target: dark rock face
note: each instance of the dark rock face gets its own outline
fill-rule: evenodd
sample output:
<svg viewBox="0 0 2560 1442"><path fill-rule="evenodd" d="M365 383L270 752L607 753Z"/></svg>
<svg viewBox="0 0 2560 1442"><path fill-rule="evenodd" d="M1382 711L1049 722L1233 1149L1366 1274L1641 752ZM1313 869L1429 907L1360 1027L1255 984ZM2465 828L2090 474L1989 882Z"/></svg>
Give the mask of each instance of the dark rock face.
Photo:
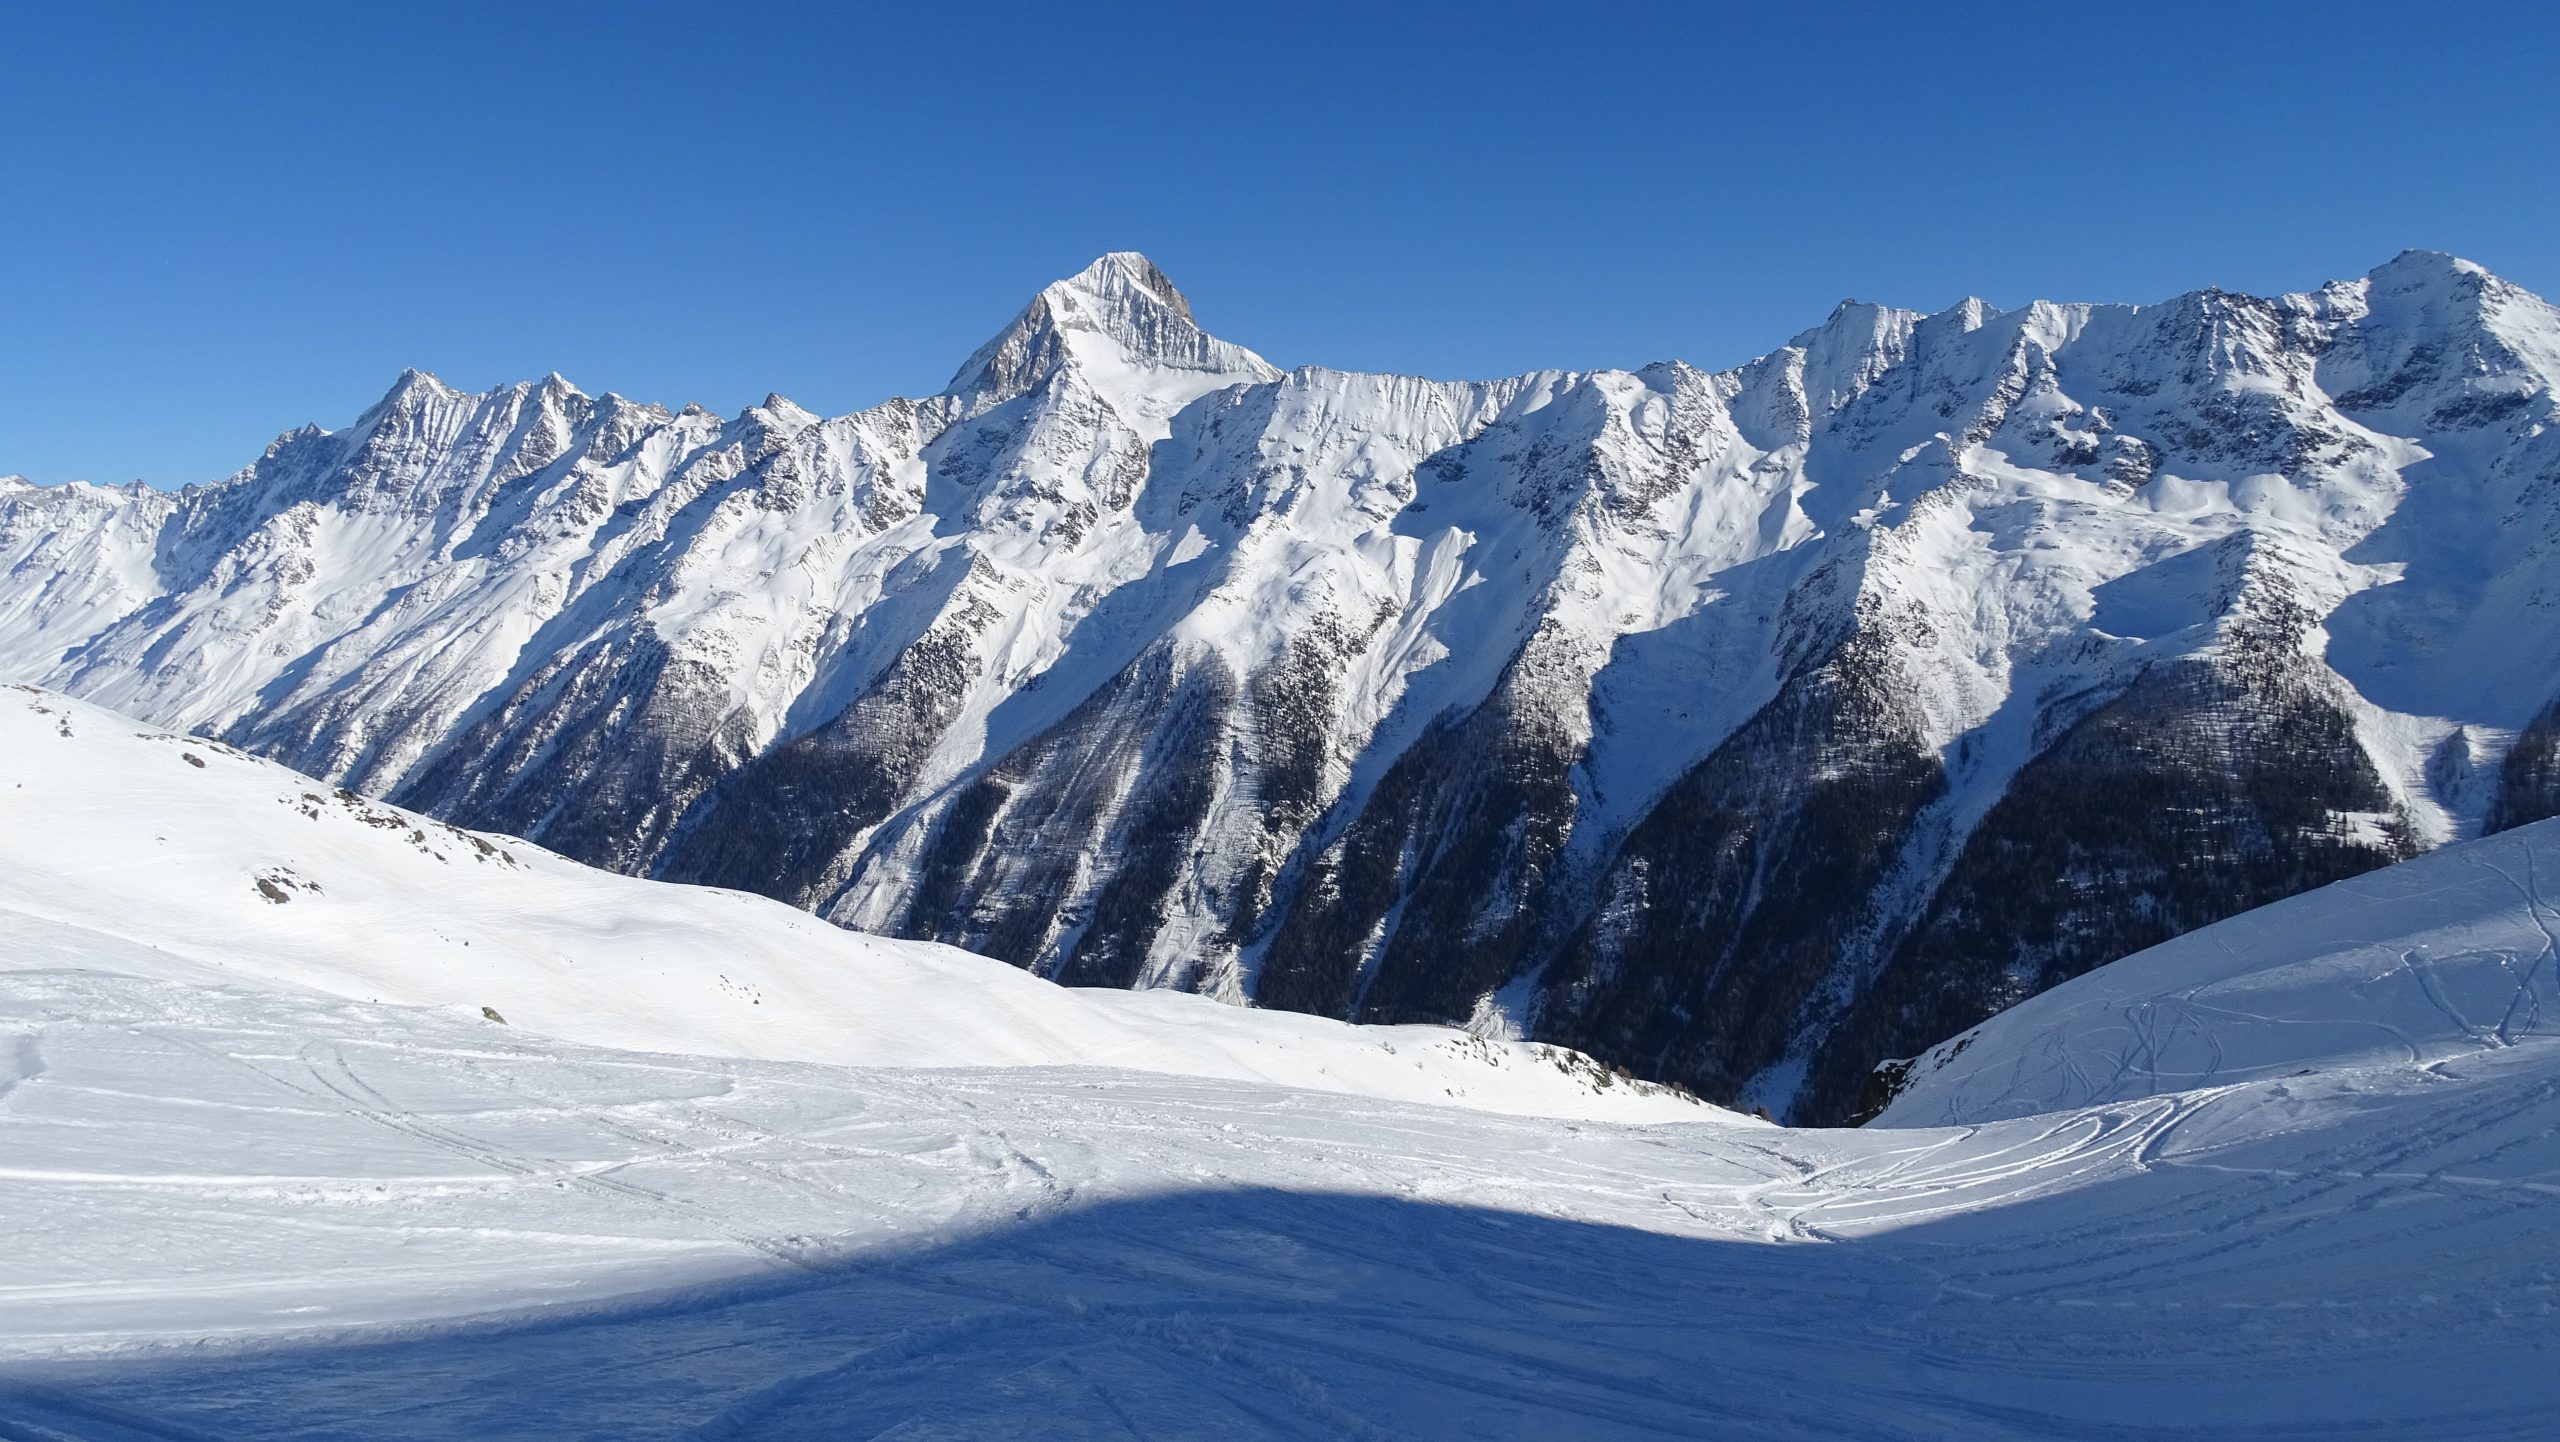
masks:
<svg viewBox="0 0 2560 1442"><path fill-rule="evenodd" d="M1514 659L1494 695L1463 718L1436 720L1387 773L1342 837L1311 858L1308 882L1276 932L1257 979L1256 997L1266 1005L1379 1022L1466 1020L1477 998L1505 983L1529 961L1541 927L1551 924L1553 867L1573 823L1576 803L1567 776L1581 749L1569 726L1551 712L1536 679L1543 659L1535 641Z"/></svg>
<svg viewBox="0 0 2560 1442"><path fill-rule="evenodd" d="M1009 753L960 789L934 829L917 867L913 899L898 932L983 952L1077 985L1132 986L1164 917L1163 901L1179 879L1217 779L1226 723L1236 704L1235 678L1213 655L1179 667L1170 647L1159 647L1142 656L1052 729ZM1088 883L1096 870L1106 877L1096 889Z"/></svg>
<svg viewBox="0 0 2560 1442"><path fill-rule="evenodd" d="M1781 1060L1794 1036L1799 1010L1831 974L1837 955L1868 918L1870 900L1921 812L1944 788L1941 763L1914 739L1889 641L1866 629L1787 684L1778 697L1676 785L1629 836L1599 887L1591 914L1547 976L1546 1026L1552 1039L1719 1099L1732 1099L1761 1069Z"/></svg>
<svg viewBox="0 0 2560 1442"><path fill-rule="evenodd" d="M2500 767L2494 799L2483 825L2483 833L2494 833L2560 815L2560 701L2555 701L2536 715L2519 736Z"/></svg>
<svg viewBox="0 0 2560 1442"><path fill-rule="evenodd" d="M1323 814L1330 794L1327 782L1328 732L1342 705L1339 667L1359 645L1329 612L1305 633L1290 640L1276 664L1260 669L1249 679L1244 692L1245 753L1257 759L1253 832L1238 877L1234 908L1223 940L1238 948L1252 938L1273 902L1280 875L1291 850Z"/></svg>
<svg viewBox="0 0 2560 1442"><path fill-rule="evenodd" d="M1807 1121L1835 1122L1856 1114L1879 1059L1911 1056L2018 1001L2103 964L2225 917L2416 854L2405 820L2356 738L2352 719L2329 689L2278 650L2224 660L2177 661L2145 673L2127 691L2079 721L2021 771L1976 829L1881 975L1823 1045L1796 1105Z"/></svg>
<svg viewBox="0 0 2560 1442"><path fill-rule="evenodd" d="M598 646L538 672L500 706L471 726L391 799L471 827L530 837L565 855L606 869L645 873L689 804L750 753L751 746L720 677L698 662L675 657L643 638L631 644Z"/></svg>
<svg viewBox="0 0 2560 1442"><path fill-rule="evenodd" d="M854 836L884 818L912 782L927 752L955 715L978 666L966 640L987 618L964 607L904 651L889 671L826 725L767 750L741 765L701 801L678 843L658 870L663 878L754 891L809 908L821 904L843 878L843 864Z"/></svg>

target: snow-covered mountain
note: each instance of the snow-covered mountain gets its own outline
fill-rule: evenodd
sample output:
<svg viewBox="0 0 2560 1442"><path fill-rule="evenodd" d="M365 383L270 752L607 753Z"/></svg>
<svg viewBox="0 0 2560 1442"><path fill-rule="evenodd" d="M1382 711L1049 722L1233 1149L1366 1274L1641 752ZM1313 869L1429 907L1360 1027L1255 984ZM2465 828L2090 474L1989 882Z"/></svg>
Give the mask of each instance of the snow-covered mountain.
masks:
<svg viewBox="0 0 2560 1442"><path fill-rule="evenodd" d="M2558 316L2548 304L2462 260L2412 251L2360 279L2269 300L2209 290L2154 306L1961 304L1931 316L1859 303L1736 371L1557 372L1470 383L1274 367L1206 333L1160 270L1123 253L1047 289L937 396L824 420L776 397L734 419L586 396L557 378L466 396L414 373L347 429L294 431L235 478L179 493L0 484L0 664L16 676L227 741L354 789L620 871L764 892L854 926L979 950L1071 983L1178 988L1333 1016L1507 1026L1700 1091L1817 1119L1849 1113L1877 1059L1910 1054L2066 977L2220 917L2462 837L2560 811Z"/></svg>
<svg viewBox="0 0 2560 1442"><path fill-rule="evenodd" d="M40 1439L831 1438L1914 1439L2544 1438L2560 1401L2549 1322L2560 1301L2560 989L2543 878L2560 870L2560 821L2536 824L2312 893L2062 984L1933 1055L1881 1126L1795 1132L1666 1098L1577 1085L1534 1053L1215 1004L1182 994L1066 990L981 957L843 933L769 901L614 876L307 783L268 763L47 694L0 691L0 1292L0 1436Z"/></svg>

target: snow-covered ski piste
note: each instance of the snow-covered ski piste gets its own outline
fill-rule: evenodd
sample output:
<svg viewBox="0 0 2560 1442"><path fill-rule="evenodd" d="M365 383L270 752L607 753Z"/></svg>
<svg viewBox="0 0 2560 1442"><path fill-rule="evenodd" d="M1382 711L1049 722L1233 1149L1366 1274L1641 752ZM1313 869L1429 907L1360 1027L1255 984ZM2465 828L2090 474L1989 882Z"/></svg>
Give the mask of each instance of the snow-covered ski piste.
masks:
<svg viewBox="0 0 2560 1442"><path fill-rule="evenodd" d="M1072 993L958 951L859 937L739 895L625 880L333 793L279 768L48 694L0 691L0 1399L0 1439L816 1438L2547 1438L2560 1426L2560 1011L2560 822L2461 845L2186 936L2037 997L1919 1059L1894 1106L1863 1130L1791 1131L1632 1087L1571 1055L1429 1027L1362 1029L1178 998Z"/></svg>

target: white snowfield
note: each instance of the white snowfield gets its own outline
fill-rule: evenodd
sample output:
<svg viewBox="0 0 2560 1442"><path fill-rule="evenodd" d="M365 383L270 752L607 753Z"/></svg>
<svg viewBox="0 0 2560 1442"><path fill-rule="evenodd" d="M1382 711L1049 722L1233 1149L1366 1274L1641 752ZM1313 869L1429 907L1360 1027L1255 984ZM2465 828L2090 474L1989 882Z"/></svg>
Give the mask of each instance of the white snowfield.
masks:
<svg viewBox="0 0 2560 1442"><path fill-rule="evenodd" d="M1683 1105L1685 1121L1647 1125L1490 1109L1370 1094L1332 1074L1379 1033L1253 1030L1288 1020L1168 997L1089 999L939 949L871 943L742 899L593 875L524 846L470 838L335 798L307 817L276 769L45 695L0 696L0 1421L1 1439L826 1438L2549 1438L2560 1403L2560 1053L2533 1005L2493 1017L2491 973L2550 1007L2553 912L2532 889L2560 860L2560 825L2527 828L2203 932L2032 1000L1916 1082L1882 1128L1790 1132ZM2170 1044L2042 1115L2005 1116L2045 1085L2020 1057L2121 1055L2127 1007L2188 988L2215 999L2181 1014L2182 1035L2224 1037L2210 1069ZM1226 1018L1182 1075L1129 1062L1169 1056L1192 1018ZM2413 1004L2371 949L2431 949ZM564 1039L676 1035L694 1056ZM1554 1106L1670 1106L1550 1087ZM2410 1043L2373 1044L2341 1022L2388 1019ZM1100 1065L1062 1065L1083 1042L1126 1047ZM773 1058L833 1044L861 1067ZM868 1033L843 998L881 997ZM754 990L736 1019L717 977Z"/></svg>
<svg viewBox="0 0 2560 1442"><path fill-rule="evenodd" d="M1429 1026L1359 1027L1294 1013L1251 1011L1191 995L1068 989L953 947L857 935L756 895L638 881L585 867L513 838L470 833L344 792L219 744L149 728L115 713L30 687L0 687L0 910L129 942L127 967L146 977L304 987L358 1000L444 1008L587 1044L760 1059L903 1067L1089 1065L1217 1077L1538 1114L1648 1121L1711 1115L1753 1124L1673 1091L1622 1081L1578 1053Z"/></svg>

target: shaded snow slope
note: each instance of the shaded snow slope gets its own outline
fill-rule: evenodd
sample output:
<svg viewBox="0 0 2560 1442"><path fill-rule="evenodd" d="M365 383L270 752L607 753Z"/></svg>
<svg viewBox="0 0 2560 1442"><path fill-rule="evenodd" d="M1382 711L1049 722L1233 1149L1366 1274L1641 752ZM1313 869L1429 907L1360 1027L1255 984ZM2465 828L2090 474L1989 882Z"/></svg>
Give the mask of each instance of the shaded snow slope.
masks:
<svg viewBox="0 0 2560 1442"><path fill-rule="evenodd" d="M2146 305L1960 303L1932 315L1854 303L1753 363L1448 381L1275 367L1210 333L1158 267L1120 252L1044 289L935 395L826 419L776 396L732 418L587 395L556 376L471 396L412 372L351 425L290 432L236 477L181 493L0 484L0 672L224 740L359 791L619 871L762 892L865 930L947 942L1080 985L1178 988L1344 1018L1498 1024L1727 1099L1837 1118L1880 1056L1903 1056L2068 977L2227 915L2478 833L2560 813L2559 313L2467 260L2411 251L2358 278L2272 298L2209 290Z"/></svg>
<svg viewBox="0 0 2560 1442"><path fill-rule="evenodd" d="M584 1043L764 1059L902 1066L1092 1065L1203 1075L1497 1109L1641 1120L1705 1115L1694 1101L1611 1078L1583 1057L1527 1043L1488 1041L1437 1027L1358 1028L1306 1016L1231 1008L1191 996L1070 990L950 947L859 936L754 895L640 881L595 871L513 839L475 834L343 793L222 745L143 728L119 715L51 693L0 687L0 921L21 966L31 945L68 955L112 944L116 967L147 976L289 985L366 1001L437 1006Z"/></svg>
<svg viewBox="0 0 2560 1442"><path fill-rule="evenodd" d="M2298 1074L1965 1125L1818 1132L1700 1123L1632 1127L1434 1107L1244 1081L1089 1068L865 1069L596 1049L473 1017L243 984L188 984L157 948L0 908L0 1381L0 1433L46 1440L977 1437L1958 1439L2543 1438L2560 1397L2548 1350L2560 1302L2560 1058L2543 1040L2376 1065L2353 1046ZM2306 1018L2353 1008L2364 977L2349 966L2285 999ZM2374 935L2420 935L2396 910L2444 895L2416 886L2369 910ZM127 893L125 924L151 929L153 897ZM13 855L18 878L78 883ZM371 937L340 937L352 966Z"/></svg>
<svg viewBox="0 0 2560 1442"><path fill-rule="evenodd" d="M2486 1054L2525 1048L2548 1067L2560 1045L2560 821L2546 821L2442 851L2255 910L2129 957L2004 1012L1920 1056L1879 1124L1897 1127L1961 1124L2302 1075L2369 1075L2377 1085L2399 1085Z"/></svg>

